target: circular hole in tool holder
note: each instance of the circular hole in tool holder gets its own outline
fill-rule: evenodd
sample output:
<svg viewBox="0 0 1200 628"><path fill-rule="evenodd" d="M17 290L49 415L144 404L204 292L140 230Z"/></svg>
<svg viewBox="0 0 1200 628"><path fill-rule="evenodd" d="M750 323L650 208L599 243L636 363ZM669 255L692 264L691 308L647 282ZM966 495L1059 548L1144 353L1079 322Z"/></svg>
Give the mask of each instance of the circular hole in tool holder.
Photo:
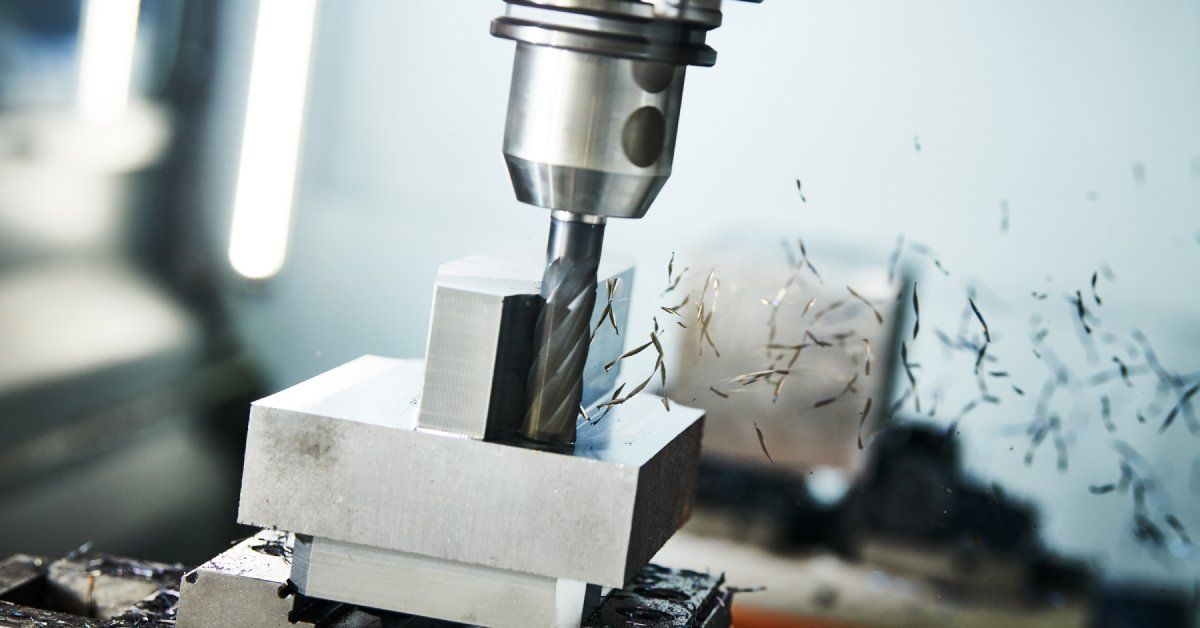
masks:
<svg viewBox="0 0 1200 628"><path fill-rule="evenodd" d="M633 77L637 85L647 92L652 93L659 93L666 89L671 83L675 73L675 65L657 62L640 62L633 65Z"/></svg>
<svg viewBox="0 0 1200 628"><path fill-rule="evenodd" d="M625 122L622 132L622 147L627 158L634 164L640 167L648 167L654 164L662 154L666 128L665 117L660 110L652 106L643 106L633 112Z"/></svg>

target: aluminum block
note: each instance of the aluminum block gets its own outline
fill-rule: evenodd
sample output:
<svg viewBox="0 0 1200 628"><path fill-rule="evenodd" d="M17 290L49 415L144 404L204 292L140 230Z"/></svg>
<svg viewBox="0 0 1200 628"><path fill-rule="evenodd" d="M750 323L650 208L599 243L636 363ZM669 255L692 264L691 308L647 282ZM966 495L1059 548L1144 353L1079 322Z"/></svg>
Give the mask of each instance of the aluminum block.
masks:
<svg viewBox="0 0 1200 628"><path fill-rule="evenodd" d="M552 628L578 628L584 613L588 584L460 563L326 539L300 536L296 541L291 578L300 593L307 596L473 625L501 628L545 627ZM593 585L593 592L598 603L599 589Z"/></svg>
<svg viewBox="0 0 1200 628"><path fill-rule="evenodd" d="M264 529L258 534L242 542L185 575L181 584L177 621L178 628L211 628L215 626L230 628L291 628L297 624L289 623L288 616L293 607L293 599L279 593L290 574L290 561L287 556L291 551L292 541L289 534Z"/></svg>
<svg viewBox="0 0 1200 628"><path fill-rule="evenodd" d="M422 362L366 356L253 404L249 426L238 522L390 550L550 577L620 587L648 560L689 516L696 476L703 412L676 404L667 413L658 397L643 392L594 425L582 424L573 454L552 453L416 430L416 421Z"/></svg>
<svg viewBox="0 0 1200 628"><path fill-rule="evenodd" d="M532 362L533 334L542 303L539 292L545 261L542 253L524 253L504 255L475 255L441 265L437 275L427 348L424 393L418 420L419 427L483 439L518 431L526 408L526 382ZM589 405L613 388L620 370L603 371L603 366L623 351L623 338L609 325L602 325L591 343L584 375L584 405ZM592 330L597 328L607 300L607 280L618 279L612 305L619 330L625 328L634 270L631 258L606 252L599 268L596 307L592 317Z"/></svg>

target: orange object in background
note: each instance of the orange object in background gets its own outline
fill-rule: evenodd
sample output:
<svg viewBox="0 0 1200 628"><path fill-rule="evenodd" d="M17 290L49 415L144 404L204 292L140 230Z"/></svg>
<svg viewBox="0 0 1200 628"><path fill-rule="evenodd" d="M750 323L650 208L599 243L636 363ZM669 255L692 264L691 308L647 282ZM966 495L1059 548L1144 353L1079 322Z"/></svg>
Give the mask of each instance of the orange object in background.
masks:
<svg viewBox="0 0 1200 628"><path fill-rule="evenodd" d="M732 611L734 628L851 628L857 625L816 618L767 611L752 607L734 604Z"/></svg>

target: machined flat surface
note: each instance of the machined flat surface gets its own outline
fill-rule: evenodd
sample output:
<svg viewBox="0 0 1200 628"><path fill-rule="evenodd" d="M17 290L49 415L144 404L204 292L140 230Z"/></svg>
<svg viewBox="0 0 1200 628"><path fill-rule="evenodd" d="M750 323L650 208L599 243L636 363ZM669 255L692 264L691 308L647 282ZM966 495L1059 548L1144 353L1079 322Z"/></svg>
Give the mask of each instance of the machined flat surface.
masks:
<svg viewBox="0 0 1200 628"><path fill-rule="evenodd" d="M621 587L679 527L690 513L702 423L702 412L677 404L667 413L658 397L644 393L617 407L596 425L581 426L576 451L569 456L414 430L421 362L366 356L252 405L239 515L239 522L392 550L546 576Z"/></svg>
<svg viewBox="0 0 1200 628"><path fill-rule="evenodd" d="M301 537L296 540L292 579L298 591L306 596L473 625L506 628L578 626L582 618L586 584L449 561L325 539Z"/></svg>
<svg viewBox="0 0 1200 628"><path fill-rule="evenodd" d="M185 575L181 584L178 623L179 628L206 628L217 626L232 628L285 628L295 625L288 622L288 613L292 610L293 600L279 594L280 588L289 577L292 542L288 533L265 530L245 540Z"/></svg>

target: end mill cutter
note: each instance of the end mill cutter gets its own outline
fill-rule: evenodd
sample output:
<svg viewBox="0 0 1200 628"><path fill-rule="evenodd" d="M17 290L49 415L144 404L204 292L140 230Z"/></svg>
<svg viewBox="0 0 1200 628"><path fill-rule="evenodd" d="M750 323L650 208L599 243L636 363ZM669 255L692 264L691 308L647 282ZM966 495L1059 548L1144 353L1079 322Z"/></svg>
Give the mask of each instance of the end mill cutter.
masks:
<svg viewBox="0 0 1200 628"><path fill-rule="evenodd" d="M573 447L583 385L582 376L590 339L589 326L595 302L596 273L601 253L606 219L643 217L671 173L686 66L713 66L717 53L704 42L707 32L721 25L721 0L507 0L506 14L492 21L491 34L516 41L503 150L517 200L552 210L546 267L540 292L545 301L535 332L534 359L526 390L529 405L520 433L526 443L535 447L568 451Z"/></svg>

